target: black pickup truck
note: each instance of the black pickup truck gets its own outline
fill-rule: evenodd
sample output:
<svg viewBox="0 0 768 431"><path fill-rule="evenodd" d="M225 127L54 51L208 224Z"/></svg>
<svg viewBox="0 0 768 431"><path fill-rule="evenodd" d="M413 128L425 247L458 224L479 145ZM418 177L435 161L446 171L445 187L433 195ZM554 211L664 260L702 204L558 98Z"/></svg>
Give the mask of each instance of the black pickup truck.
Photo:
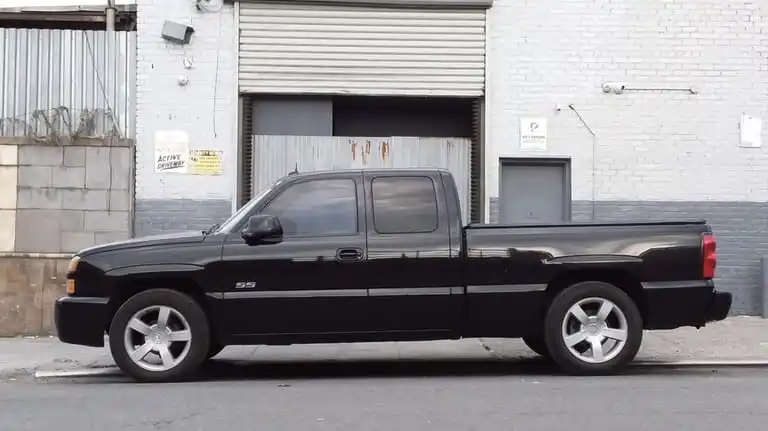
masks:
<svg viewBox="0 0 768 431"><path fill-rule="evenodd" d="M522 338L533 351L554 361L566 372L576 374L601 374L619 371L634 359L641 345L643 330L671 329L683 326L703 327L706 323L727 318L731 305L731 293L715 291L713 279L716 263L715 239L705 221L610 223L574 223L550 225L463 225L454 177L440 169L388 169L384 170L348 170L287 175L224 221L208 230L134 239L85 249L73 258L68 275L67 295L55 304L55 323L62 342L91 346L104 346L106 332L114 360L127 374L140 381L165 381L191 377L201 364L229 345L438 340L478 337Z"/></svg>

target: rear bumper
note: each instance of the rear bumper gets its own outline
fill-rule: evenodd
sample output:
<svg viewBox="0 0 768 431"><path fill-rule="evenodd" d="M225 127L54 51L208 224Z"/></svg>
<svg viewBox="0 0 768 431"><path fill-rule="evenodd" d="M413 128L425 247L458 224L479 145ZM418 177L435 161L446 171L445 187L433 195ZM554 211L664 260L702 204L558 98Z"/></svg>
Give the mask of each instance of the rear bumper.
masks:
<svg viewBox="0 0 768 431"><path fill-rule="evenodd" d="M58 338L64 343L98 347L104 347L104 336L109 317L109 298L83 297L63 297L56 300L54 311L54 319Z"/></svg>
<svg viewBox="0 0 768 431"><path fill-rule="evenodd" d="M707 322L720 321L725 319L729 313L732 305L733 295L729 292L714 292L712 295L712 299L705 316Z"/></svg>
<svg viewBox="0 0 768 431"><path fill-rule="evenodd" d="M690 281L660 282L643 283L645 302L645 329L673 329L686 326L701 327L707 323L726 319L732 306L732 294L728 292L717 292L713 280L692 280Z"/></svg>

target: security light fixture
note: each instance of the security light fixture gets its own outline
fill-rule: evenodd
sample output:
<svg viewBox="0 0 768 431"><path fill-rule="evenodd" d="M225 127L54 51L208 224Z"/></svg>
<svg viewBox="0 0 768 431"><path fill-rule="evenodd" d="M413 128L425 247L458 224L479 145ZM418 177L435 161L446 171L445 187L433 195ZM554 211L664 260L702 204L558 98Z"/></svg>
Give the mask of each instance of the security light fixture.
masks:
<svg viewBox="0 0 768 431"><path fill-rule="evenodd" d="M186 25L166 20L163 25L161 34L162 38L171 42L179 44L188 44L194 31L194 28Z"/></svg>

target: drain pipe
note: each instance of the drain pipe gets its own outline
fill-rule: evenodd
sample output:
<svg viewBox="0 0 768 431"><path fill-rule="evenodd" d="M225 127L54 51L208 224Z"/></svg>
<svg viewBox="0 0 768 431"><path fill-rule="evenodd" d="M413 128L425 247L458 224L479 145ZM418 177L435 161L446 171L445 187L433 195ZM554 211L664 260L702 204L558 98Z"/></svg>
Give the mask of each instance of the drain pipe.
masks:
<svg viewBox="0 0 768 431"><path fill-rule="evenodd" d="M109 42L114 35L115 28L116 12L115 0L107 0L106 17L106 29Z"/></svg>
<svg viewBox="0 0 768 431"><path fill-rule="evenodd" d="M573 103L567 106L573 111L580 121L581 123L592 136L592 170L591 174L592 178L592 188L591 192L592 196L591 209L591 218L593 222L596 216L595 212L596 202L596 134L585 121L576 109Z"/></svg>

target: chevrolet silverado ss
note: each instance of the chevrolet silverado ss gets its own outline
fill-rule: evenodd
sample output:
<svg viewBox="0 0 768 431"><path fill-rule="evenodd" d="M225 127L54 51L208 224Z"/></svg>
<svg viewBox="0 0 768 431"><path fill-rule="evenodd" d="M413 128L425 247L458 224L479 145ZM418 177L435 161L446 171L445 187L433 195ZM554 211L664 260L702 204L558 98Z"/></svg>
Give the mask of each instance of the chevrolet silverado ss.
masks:
<svg viewBox="0 0 768 431"><path fill-rule="evenodd" d="M87 248L73 256L67 278L67 294L55 303L56 332L62 342L98 347L108 343L114 360L125 373L140 381L168 381L192 377L202 364L229 345L411 341L484 337L522 338L530 348L572 374L616 373L635 359L645 331L702 325L727 318L732 302L731 293L715 291L716 243L706 221L489 225L463 224L456 184L450 173L439 169L331 170L288 175L254 198L224 222L207 230L141 238Z"/></svg>

